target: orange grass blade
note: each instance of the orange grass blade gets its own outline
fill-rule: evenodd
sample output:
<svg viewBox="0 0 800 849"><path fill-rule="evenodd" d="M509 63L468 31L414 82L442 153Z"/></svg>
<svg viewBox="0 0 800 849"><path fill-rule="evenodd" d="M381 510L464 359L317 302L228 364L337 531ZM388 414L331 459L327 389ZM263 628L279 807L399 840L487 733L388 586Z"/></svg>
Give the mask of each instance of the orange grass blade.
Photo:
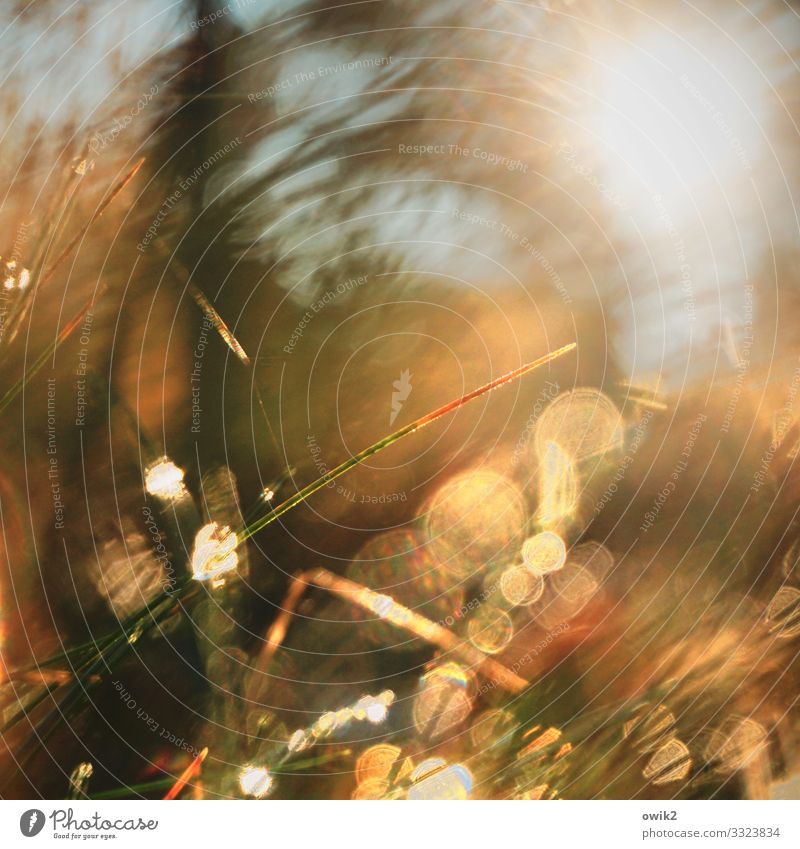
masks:
<svg viewBox="0 0 800 849"><path fill-rule="evenodd" d="M187 784L200 770L202 764L208 754L208 747L204 747L198 754L180 776L164 797L164 800L174 800L180 794Z"/></svg>

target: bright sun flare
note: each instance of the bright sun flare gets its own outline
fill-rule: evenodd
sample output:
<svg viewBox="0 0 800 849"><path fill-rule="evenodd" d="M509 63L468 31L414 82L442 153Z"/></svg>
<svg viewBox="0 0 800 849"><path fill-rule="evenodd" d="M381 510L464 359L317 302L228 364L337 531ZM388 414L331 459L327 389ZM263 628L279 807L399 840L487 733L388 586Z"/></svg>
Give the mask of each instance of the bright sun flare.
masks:
<svg viewBox="0 0 800 849"><path fill-rule="evenodd" d="M763 135L754 105L759 102L758 82L731 48L704 56L674 33L647 41L618 55L604 57L591 88L597 100L587 127L605 161L603 167L611 189L632 203L644 191L674 200L690 197L715 182L725 183L749 175Z"/></svg>

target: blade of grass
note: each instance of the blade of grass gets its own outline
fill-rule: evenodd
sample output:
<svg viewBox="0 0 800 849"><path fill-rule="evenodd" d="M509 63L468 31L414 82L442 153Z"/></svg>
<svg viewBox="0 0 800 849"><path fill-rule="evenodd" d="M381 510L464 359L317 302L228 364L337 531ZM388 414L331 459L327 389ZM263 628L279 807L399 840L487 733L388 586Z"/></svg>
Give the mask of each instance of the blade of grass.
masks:
<svg viewBox="0 0 800 849"><path fill-rule="evenodd" d="M69 337L81 323L94 304L95 297L93 294L67 324L63 327L54 340L34 361L32 365L26 368L22 377L0 398L0 412L4 411L7 407L19 394L22 390L41 369L48 360Z"/></svg>
<svg viewBox="0 0 800 849"><path fill-rule="evenodd" d="M145 160L141 157L132 168L115 186L109 194L101 203L84 226L65 247L42 277L41 284L48 282L62 263L72 252L84 237L93 224L99 219L114 200L124 189L140 169Z"/></svg>
<svg viewBox="0 0 800 849"><path fill-rule="evenodd" d="M133 178L141 167L145 159L141 158L113 189L97 208L86 224L66 246L46 271L34 280L31 295L52 278L55 272L72 252L84 237L93 224L101 217L108 207ZM9 345L13 342L30 308L33 298L29 297L25 302L24 308L15 319L7 337Z"/></svg>
<svg viewBox="0 0 800 849"><path fill-rule="evenodd" d="M484 394L509 383L550 362L566 354L576 348L576 343L573 342L520 367L442 406L389 435L363 450L313 482L279 505L272 511L245 528L239 536L240 542L248 539L304 501L310 496L367 459L396 443L401 439L417 431Z"/></svg>

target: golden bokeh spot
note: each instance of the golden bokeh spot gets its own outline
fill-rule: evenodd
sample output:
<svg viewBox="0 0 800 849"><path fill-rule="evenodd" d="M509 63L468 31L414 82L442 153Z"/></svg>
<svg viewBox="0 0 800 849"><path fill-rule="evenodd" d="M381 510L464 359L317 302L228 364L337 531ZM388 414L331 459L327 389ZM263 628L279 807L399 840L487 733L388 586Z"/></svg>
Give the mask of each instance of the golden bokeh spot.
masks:
<svg viewBox="0 0 800 849"><path fill-rule="evenodd" d="M746 766L763 751L767 738L767 733L763 726L755 720L748 718L741 721L734 721L730 723L723 729L718 729L713 733L704 753L708 763L723 771L734 771Z"/></svg>
<svg viewBox="0 0 800 849"><path fill-rule="evenodd" d="M561 569L566 561L566 547L561 537L557 534L549 531L545 531L527 539L522 546L522 558L525 565L536 573L543 575Z"/></svg>
<svg viewBox="0 0 800 849"><path fill-rule="evenodd" d="M461 474L451 479L440 488L428 504L425 516L425 525L431 551L436 557L442 568L461 577L476 573L489 564L513 555L520 543L527 516L525 503L519 488L504 476L491 471L476 471Z"/></svg>
<svg viewBox="0 0 800 849"><path fill-rule="evenodd" d="M480 750L501 742L506 734L512 734L515 728L515 718L511 712L500 709L491 709L480 714L474 722L470 730L470 741Z"/></svg>
<svg viewBox="0 0 800 849"><path fill-rule="evenodd" d="M640 753L654 752L675 736L676 722L674 715L665 705L658 705L653 708L647 705L637 715L623 724L623 738L631 742Z"/></svg>
<svg viewBox="0 0 800 849"><path fill-rule="evenodd" d="M643 769L643 777L654 784L660 785L685 779L692 767L692 761L688 747L681 741L676 738L667 742L657 749Z"/></svg>
<svg viewBox="0 0 800 849"><path fill-rule="evenodd" d="M463 722L472 711L473 702L470 692L471 676L457 664L449 663L433 670L422 678L420 690L415 697L413 712L413 720L418 732L434 739Z"/></svg>
<svg viewBox="0 0 800 849"><path fill-rule="evenodd" d="M471 616L467 627L469 638L474 647L487 654L495 654L500 652L511 642L514 632L513 623L509 615L497 607L485 604Z"/></svg>
<svg viewBox="0 0 800 849"><path fill-rule="evenodd" d="M599 455L620 447L623 442L623 431L621 415L612 401L600 391L592 388L580 388L560 395L545 408L537 423L534 442L537 455L540 460L546 459L548 443L556 443L566 455L576 461Z"/></svg>
<svg viewBox="0 0 800 849"><path fill-rule="evenodd" d="M356 763L355 771L356 781L359 785L367 781L376 779L387 780L397 760L402 755L399 747L387 744L379 744L369 748L360 755Z"/></svg>

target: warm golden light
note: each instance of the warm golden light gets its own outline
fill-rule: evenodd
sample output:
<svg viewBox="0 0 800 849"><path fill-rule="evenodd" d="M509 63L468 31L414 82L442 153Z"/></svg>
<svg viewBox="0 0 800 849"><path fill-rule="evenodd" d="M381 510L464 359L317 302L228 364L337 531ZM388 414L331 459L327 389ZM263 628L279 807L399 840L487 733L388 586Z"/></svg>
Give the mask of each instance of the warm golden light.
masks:
<svg viewBox="0 0 800 849"><path fill-rule="evenodd" d="M397 760L401 756L402 750L396 746L385 744L378 744L369 748L361 754L356 763L356 781L360 785L373 780L385 781L392 771Z"/></svg>
<svg viewBox="0 0 800 849"><path fill-rule="evenodd" d="M426 518L426 527L431 552L437 557L442 568L453 574L463 577L474 572L484 564L506 557L519 543L526 518L525 504L518 487L509 479L492 471L481 470L462 473L452 478L441 487L429 503Z"/></svg>
<svg viewBox="0 0 800 849"><path fill-rule="evenodd" d="M559 522L572 514L577 500L578 488L578 480L574 464L570 455L555 442L550 441L546 443L539 469L539 499L537 518L541 526L546 528L557 527Z"/></svg>
<svg viewBox="0 0 800 849"><path fill-rule="evenodd" d="M167 457L163 457L146 469L145 474L145 489L151 495L166 500L175 500L187 493L183 483L184 475L183 470Z"/></svg>

